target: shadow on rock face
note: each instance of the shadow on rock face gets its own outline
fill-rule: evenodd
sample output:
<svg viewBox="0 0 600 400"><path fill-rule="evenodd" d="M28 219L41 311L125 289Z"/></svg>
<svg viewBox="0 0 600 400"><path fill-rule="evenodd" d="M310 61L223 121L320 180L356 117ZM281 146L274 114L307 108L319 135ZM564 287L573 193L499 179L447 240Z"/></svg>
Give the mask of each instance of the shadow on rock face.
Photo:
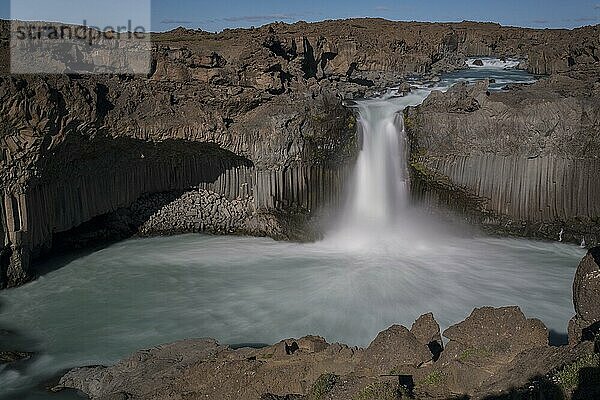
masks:
<svg viewBox="0 0 600 400"><path fill-rule="evenodd" d="M529 385L527 385L523 388L514 388L503 394L497 395L492 395L484 398L484 400L532 400L536 399L559 400L566 400L564 393L560 386L550 380L546 377L535 377L530 380Z"/></svg>
<svg viewBox="0 0 600 400"><path fill-rule="evenodd" d="M600 265L600 247L597 247L590 249L589 253L590 253L596 263L596 264Z"/></svg>
<svg viewBox="0 0 600 400"><path fill-rule="evenodd" d="M61 268L78 259L104 249L111 245L134 236L143 222L162 207L175 200L181 195L182 191L164 192L141 196L134 204L151 204L153 207L147 207L144 213L134 213L131 208L121 208L111 213L97 216L86 222L70 230L53 234L52 247L39 261L34 261L32 271L34 279Z"/></svg>
<svg viewBox="0 0 600 400"><path fill-rule="evenodd" d="M27 215L34 216L29 219L33 225L21 226L20 218L11 229L32 233L24 236L15 251L15 245L0 247L0 286L19 286L39 273L29 265L52 253L88 247L100 243L121 240L134 235L136 226L140 225L159 207L174 200L178 197L163 196L138 213L127 212L128 208L143 197L165 193L174 194L205 184L213 184L223 175L234 170L251 168L255 165L249 160L213 143L172 139L156 142L127 137L112 137L100 134L90 138L79 135L71 135L40 157L35 166L37 178L30 183L25 194L27 201ZM20 204L15 201L14 209L21 215Z"/></svg>
<svg viewBox="0 0 600 400"><path fill-rule="evenodd" d="M572 400L579 400L600 399L600 366L597 367L592 367L582 368L579 372L579 384L572 396Z"/></svg>
<svg viewBox="0 0 600 400"><path fill-rule="evenodd" d="M582 341L592 341L596 340L597 343L600 336L600 321L599 321L582 330Z"/></svg>
<svg viewBox="0 0 600 400"><path fill-rule="evenodd" d="M84 248L79 248L75 247L71 249L59 247L54 249L46 256L45 256L43 261L33 263L33 274L32 279L36 279L44 275L59 269L78 259L92 254L105 248L118 241L119 240L114 240L100 241L100 240ZM84 229L89 225L86 223L79 227L79 229ZM72 233L70 230L68 234Z"/></svg>
<svg viewBox="0 0 600 400"><path fill-rule="evenodd" d="M427 346L429 349L433 356L432 360L435 362L436 361L440 358L441 354L443 351L443 346L437 341L432 341L427 344Z"/></svg>
<svg viewBox="0 0 600 400"><path fill-rule="evenodd" d="M203 183L212 183L227 171L240 167L253 167L253 162L211 143L190 142L178 139L171 139L156 143L124 137L116 138L99 137L90 140L74 137L66 140L54 149L53 157L42 160L39 167L43 174L32 202L51 211L59 205L66 207L64 198L52 197L50 202L36 197L43 193L53 193L54 185L90 187L94 187L103 181L116 182L104 199L93 191L78 189L79 202L90 207L91 218L82 222L78 220L71 229L53 231L42 246L39 242L30 273L34 278L59 268L80 257L137 234L137 229L158 210L177 199L185 190ZM42 263L38 260L64 255L68 257ZM122 171L129 171L131 179L120 179ZM51 219L45 223L52 226L59 223ZM138 188L131 187L131 182L137 182Z"/></svg>
<svg viewBox="0 0 600 400"><path fill-rule="evenodd" d="M567 334L565 333L561 333L554 330L549 330L549 342L550 346L561 346L566 345L569 343L569 339Z"/></svg>
<svg viewBox="0 0 600 400"><path fill-rule="evenodd" d="M265 394L260 397L260 400L306 400L306 397L302 395L296 395L292 394L290 395L280 396L269 394Z"/></svg>
<svg viewBox="0 0 600 400"><path fill-rule="evenodd" d="M8 247L0 247L0 289L3 289L7 285L8 279L7 272L8 274L8 269L10 262L10 258L12 250ZM2 306L0 303L0 313L2 308Z"/></svg>

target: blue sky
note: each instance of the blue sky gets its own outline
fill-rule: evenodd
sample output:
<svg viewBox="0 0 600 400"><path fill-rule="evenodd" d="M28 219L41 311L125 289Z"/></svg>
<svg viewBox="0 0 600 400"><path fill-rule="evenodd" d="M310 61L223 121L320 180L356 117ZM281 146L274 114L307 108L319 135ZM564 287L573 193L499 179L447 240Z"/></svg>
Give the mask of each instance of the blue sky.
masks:
<svg viewBox="0 0 600 400"><path fill-rule="evenodd" d="M571 1L547 0L381 0L374 1L358 0L315 0L296 1L274 0L151 0L151 24L154 31L170 30L178 26L214 31L219 31L225 28L258 26L275 21L294 22L300 20L313 21L354 17L380 17L392 20L445 21L476 20L497 22L508 25L542 28L569 28L600 23L600 0L575 0ZM148 0L12 0L19 4L32 2L33 6L21 7L20 13L27 19L61 20L67 22L80 22L81 14L100 26L115 25L114 10L123 8L125 4L135 3L148 4ZM0 0L0 16L7 18L10 14L9 0ZM83 3L90 7L81 7Z"/></svg>

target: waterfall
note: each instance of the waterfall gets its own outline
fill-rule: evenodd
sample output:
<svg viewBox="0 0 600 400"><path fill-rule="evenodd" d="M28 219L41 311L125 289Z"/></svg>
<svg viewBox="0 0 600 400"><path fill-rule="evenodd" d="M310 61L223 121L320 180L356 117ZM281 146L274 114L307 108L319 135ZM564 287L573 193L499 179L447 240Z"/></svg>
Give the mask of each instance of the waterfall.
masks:
<svg viewBox="0 0 600 400"><path fill-rule="evenodd" d="M432 90L421 88L403 96L389 94L380 98L361 101L357 103L359 134L362 145L347 196L347 201L332 236L345 241L371 242L379 237L401 234L402 230L406 231L410 212L409 203L409 175L408 164L409 146L404 126L403 110L407 107L420 104Z"/></svg>
<svg viewBox="0 0 600 400"><path fill-rule="evenodd" d="M362 139L362 148L357 161L353 183L346 210L345 217L355 224L378 226L386 226L393 223L408 203L408 195L409 175L407 165L407 143L401 110L396 102L383 100L375 102L365 102L358 105L360 131Z"/></svg>

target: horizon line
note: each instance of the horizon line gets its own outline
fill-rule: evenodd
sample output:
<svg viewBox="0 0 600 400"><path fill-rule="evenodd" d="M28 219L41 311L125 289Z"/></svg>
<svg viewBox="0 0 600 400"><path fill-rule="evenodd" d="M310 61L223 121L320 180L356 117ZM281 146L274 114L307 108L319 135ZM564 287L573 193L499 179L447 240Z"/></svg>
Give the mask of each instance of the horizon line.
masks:
<svg viewBox="0 0 600 400"><path fill-rule="evenodd" d="M331 22L340 22L358 20L378 20L395 23L417 24L446 25L450 24L455 25L470 23L475 24L479 24L496 25L502 28L507 28L526 29L538 31L548 30L555 31L572 31L587 28L600 27L600 23L596 24L590 24L573 27L537 27L517 25L505 25L496 21L479 21L475 20L449 21L400 20L390 19L382 17L372 17L367 16L363 17L356 17L340 18L324 19L312 21L300 20L292 22L288 22L280 20L276 20L255 26L246 27L242 26L236 27L227 27L217 31L211 31L205 30L199 26L194 28L187 27L182 24L169 29L161 30L150 30L146 33L156 34L167 33L182 29L189 31L199 31L207 33L218 34L226 31L241 30L250 31L255 29L259 29L276 24L281 24L289 26L297 24L317 24ZM68 22L57 20L36 20L16 19L0 17L0 21L15 22L27 22L50 23L77 26L84 26L83 24Z"/></svg>

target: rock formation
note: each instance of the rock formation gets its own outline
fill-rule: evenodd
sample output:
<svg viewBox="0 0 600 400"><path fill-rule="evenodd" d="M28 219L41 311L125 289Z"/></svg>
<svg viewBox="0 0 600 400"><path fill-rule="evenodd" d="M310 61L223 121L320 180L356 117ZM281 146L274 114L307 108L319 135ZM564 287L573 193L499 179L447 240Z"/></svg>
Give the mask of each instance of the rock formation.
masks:
<svg viewBox="0 0 600 400"><path fill-rule="evenodd" d="M576 314L569 323L569 343L576 344L583 340L586 341L593 341L600 332L600 248L596 247L591 249L578 266L573 285L573 301Z"/></svg>
<svg viewBox="0 0 600 400"><path fill-rule="evenodd" d="M543 79L532 85L499 92L489 92L485 81L472 85L457 85L445 93L434 92L422 105L407 110L405 123L411 140L411 162L413 193L419 201L435 206L444 205L459 210L495 232L557 240L562 230L561 240L591 244L600 241L600 188L594 183L600 170L600 161L597 157L600 146L598 139L600 130L600 86L597 82L597 72L582 71Z"/></svg>
<svg viewBox="0 0 600 400"><path fill-rule="evenodd" d="M412 74L429 74L465 67L465 56L510 56L525 60L523 67L534 73L564 73L593 67L598 61L598 26L567 31L508 28L497 25L465 22L458 24L403 23L371 19L320 22L316 23L272 24L256 29L226 30L218 34L180 29L153 36L152 71L148 76L103 75L9 76L6 62L0 68L0 147L1 206L0 286L17 286L36 274L29 264L52 249L59 236L93 219L128 207L143 195L203 187L234 200L252 197L255 209L275 216L309 214L329 203L338 201L344 180L358 149L354 115L342 105L342 99L362 97ZM522 128L534 126L542 136L553 130L551 118L540 122L540 115L568 108L570 118L579 118L582 126L596 127L593 102L576 98L548 103L532 101L525 116L514 117ZM595 213L595 191L584 184L588 176L583 171L596 165L578 164L573 168L540 156L536 163L552 162L552 169L568 183L582 185L582 195L547 212L565 213L569 224L573 202L584 206L579 217ZM1 60L9 60L8 21L1 21L0 44ZM480 157L463 162L489 165L506 162ZM489 180L489 188L497 188L496 179ZM526 182L536 177L521 174ZM522 163L515 161L514 168L522 168ZM596 86L585 89L596 94Z"/></svg>
<svg viewBox="0 0 600 400"><path fill-rule="evenodd" d="M11 331L0 328L0 370L17 365L32 358L34 354L31 352L23 351L17 347L21 346L21 340L17 334Z"/></svg>
<svg viewBox="0 0 600 400"><path fill-rule="evenodd" d="M366 350L362 358L362 363L373 372L381 374L385 374L395 370L413 370L432 359L432 355L426 345L421 343L406 327L395 325L379 333Z"/></svg>
<svg viewBox="0 0 600 400"><path fill-rule="evenodd" d="M476 309L465 321L447 329L444 335L451 340L438 361L431 361L431 353L407 328L396 325L384 331L365 349L327 343L323 338L313 336L285 340L277 344L259 349L246 348L234 350L211 339L186 340L141 351L110 367L100 366L76 368L64 375L55 389L75 388L89 395L92 400L124 398L145 400L170 398L247 399L296 399L311 400L324 399L397 400L411 394L417 399L450 399L462 394L474 399L482 399L493 394L500 396L513 388L523 386L521 398L535 398L560 393L569 393L573 388L563 382L565 368L594 353L589 343L557 348L548 346L547 330L540 321L526 318L517 307ZM427 316L426 320L438 325L432 317Z"/></svg>
<svg viewBox="0 0 600 400"><path fill-rule="evenodd" d="M16 78L3 78L2 87L14 93L5 93L2 115L16 136L4 136L3 183L3 221L2 282L10 286L23 282L29 275L28 266L30 257L37 257L52 247L54 237L96 217L130 205L143 195L202 186L217 192L232 200L252 197L258 210L278 209L309 210L338 199L344 169L356 151L354 136L354 116L331 94L319 94L314 98L292 96L272 99L268 104L249 111L238 108L237 100L244 103L243 107L258 107L238 97L229 99L225 89L221 95L234 109L231 114L242 113L238 121L224 122L222 105L214 98L214 110L196 106L195 86L190 84L187 100L180 100L178 108L161 105L160 95L140 84L138 94L123 94L118 78L108 78L116 99L99 101L93 96L99 87L91 78L77 84L71 92L72 77ZM31 117L42 121L28 136L12 127L24 123ZM102 115L102 107L123 113L110 122L111 114ZM156 104L132 103L137 96L151 98ZM27 93L18 94L17 81L26 84ZM177 117L180 125L173 127L152 127L153 123L174 125ZM113 105L122 94L121 101L131 104L123 108ZM163 88L167 100L171 95L171 86ZM60 97L47 99L50 91ZM128 83L125 90L137 91ZM35 105L36 101L47 102L43 106ZM144 115L135 118L136 111ZM49 88L58 85L64 89ZM319 184L319 189L309 190Z"/></svg>
<svg viewBox="0 0 600 400"><path fill-rule="evenodd" d="M428 347L433 356L433 360L437 361L444 347L439 325L434 318L433 313L429 313L421 316L417 319L409 331L416 337L416 339L421 343Z"/></svg>

